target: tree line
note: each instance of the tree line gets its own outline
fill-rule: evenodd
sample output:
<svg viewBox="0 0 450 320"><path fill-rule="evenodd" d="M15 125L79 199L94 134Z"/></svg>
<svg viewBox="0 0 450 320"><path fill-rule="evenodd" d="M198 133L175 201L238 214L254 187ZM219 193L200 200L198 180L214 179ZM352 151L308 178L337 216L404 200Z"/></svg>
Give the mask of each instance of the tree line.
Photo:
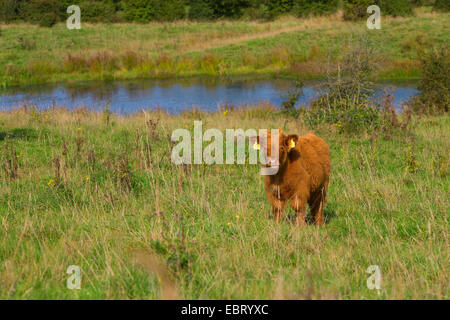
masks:
<svg viewBox="0 0 450 320"><path fill-rule="evenodd" d="M384 15L402 16L412 15L414 6L432 5L435 10L450 11L450 1L446 0L0 0L0 21L5 23L26 22L50 27L56 23L67 19L67 7L71 5L80 5L83 22L104 22L108 23L121 22L132 22L145 23L153 21L172 21L186 19L204 21L222 19L245 19L254 20L261 19L270 20L282 15L288 14L300 17L331 14L343 9L345 19L350 20L362 19L367 16L367 7L374 4L379 5Z"/></svg>

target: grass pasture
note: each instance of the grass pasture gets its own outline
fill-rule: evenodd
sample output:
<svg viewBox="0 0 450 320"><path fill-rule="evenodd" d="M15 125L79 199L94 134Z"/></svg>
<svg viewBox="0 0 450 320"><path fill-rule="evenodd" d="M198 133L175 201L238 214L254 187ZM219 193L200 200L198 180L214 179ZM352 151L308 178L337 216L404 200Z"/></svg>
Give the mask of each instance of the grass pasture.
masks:
<svg viewBox="0 0 450 320"><path fill-rule="evenodd" d="M403 18L383 17L381 30L367 31L366 22L347 22L338 14L332 17L320 17L305 19L286 17L271 22L223 21L203 23L184 21L170 23L130 24L83 24L81 30L68 30L64 24L59 24L50 29L24 24L1 25L0 37L0 88L8 86L63 81L177 77L206 75L219 76L246 75L281 76L300 76L305 79L325 77L329 59L333 62L341 56L346 40L352 36L367 33L380 52L384 64L375 77L382 79L394 79L417 78L421 75L417 54L433 45L448 45L450 14L431 12L429 8L418 8L415 16Z"/></svg>
<svg viewBox="0 0 450 320"><path fill-rule="evenodd" d="M302 134L310 129L300 120L291 120L267 107L214 113L188 112L179 115L169 115L156 111L124 117L78 110L53 109L41 112L23 109L0 113L1 178L0 185L0 299L148 299L171 298L204 299L449 299L449 241L448 237L450 120L445 116L413 118L410 132L395 134L389 138L338 134L334 126L315 128L316 133L326 140L331 149L332 174L325 213L327 222L321 229L310 224L299 230L292 221L293 211L287 211L281 224L276 226L271 219L271 208L265 197L258 165L198 165L179 167L170 162L170 143L168 137L175 128L192 128L194 120L203 120L203 128L282 128L287 132ZM382 273L382 287L379 293L366 287L367 267L378 264ZM82 271L82 290L66 289L67 267L78 264Z"/></svg>

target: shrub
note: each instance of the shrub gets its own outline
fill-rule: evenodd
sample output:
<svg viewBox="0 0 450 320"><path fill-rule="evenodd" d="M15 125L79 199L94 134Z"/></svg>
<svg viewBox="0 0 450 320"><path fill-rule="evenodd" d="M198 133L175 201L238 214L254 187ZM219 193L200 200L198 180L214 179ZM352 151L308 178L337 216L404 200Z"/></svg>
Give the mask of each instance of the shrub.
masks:
<svg viewBox="0 0 450 320"><path fill-rule="evenodd" d="M368 17L367 13L367 9L370 5L375 4L373 3L377 1L365 0L345 0L343 6L344 16L343 16L345 20L357 20L362 19Z"/></svg>
<svg viewBox="0 0 450 320"><path fill-rule="evenodd" d="M403 119L401 122L400 120L394 106L394 93L395 89L392 87L388 88L385 88L380 96L376 100L377 109L379 110L380 114L379 113L380 119L378 129L379 133L383 134L385 140L390 140L395 133L403 133L407 131L411 121L411 109L404 104L403 105Z"/></svg>
<svg viewBox="0 0 450 320"><path fill-rule="evenodd" d="M319 0L315 1L303 0L294 0L293 11L297 16L324 15L329 14L336 12L338 8L339 4L339 0Z"/></svg>
<svg viewBox="0 0 450 320"><path fill-rule="evenodd" d="M442 11L446 12L450 11L450 1L446 0L436 0L433 7L433 10Z"/></svg>
<svg viewBox="0 0 450 320"><path fill-rule="evenodd" d="M59 0L60 6L60 10L59 15L61 20L67 19L68 15L66 11L69 6L73 5L77 5L81 8L82 21L97 22L116 22L125 21L125 17L123 16L123 12L124 0Z"/></svg>
<svg viewBox="0 0 450 320"><path fill-rule="evenodd" d="M38 24L44 27L50 27L54 25L58 20L58 13L60 10L60 4L55 0L33 0L22 3L19 7L20 17L25 20L29 22Z"/></svg>
<svg viewBox="0 0 450 320"><path fill-rule="evenodd" d="M18 5L17 1L13 0L4 0L0 1L0 21L3 21L7 23L16 20L18 16Z"/></svg>
<svg viewBox="0 0 450 320"><path fill-rule="evenodd" d="M432 49L422 55L421 60L423 75L418 88L421 92L418 96L414 98L412 102L413 110L417 112L431 114L448 112L450 101L450 56L448 48L441 48L439 49Z"/></svg>
<svg viewBox="0 0 450 320"><path fill-rule="evenodd" d="M346 53L343 59L338 64L336 74L329 73L326 85L324 89L324 95L312 103L311 109L306 112L305 119L312 127L322 123L334 124L339 132L356 132L369 129L377 126L379 121L379 113L371 101L374 84L370 81L370 77L377 68L377 56L374 50L374 45L365 37L355 39L351 39Z"/></svg>
<svg viewBox="0 0 450 320"><path fill-rule="evenodd" d="M382 15L403 16L413 15L413 8L412 4L410 0L344 0L344 20L354 20L363 19L368 17L367 8L371 5L379 5Z"/></svg>
<svg viewBox="0 0 450 320"><path fill-rule="evenodd" d="M57 15L53 12L50 12L43 14L39 20L39 26L44 27L51 27L57 23L58 19Z"/></svg>
<svg viewBox="0 0 450 320"><path fill-rule="evenodd" d="M189 13L188 15L190 19L197 20L207 20L212 19L213 15L213 10L209 4L208 2L201 0L190 0L189 3Z"/></svg>
<svg viewBox="0 0 450 320"><path fill-rule="evenodd" d="M271 19L275 17L276 17L276 13L270 12L269 8L270 2L269 0L249 0L249 3L246 4L245 8L242 9L242 17L248 20L263 19Z"/></svg>
<svg viewBox="0 0 450 320"><path fill-rule="evenodd" d="M252 3L251 0L223 0L219 1L209 0L204 0L207 1L212 9L214 18L239 18L243 15L244 9L251 7Z"/></svg>
<svg viewBox="0 0 450 320"><path fill-rule="evenodd" d="M339 108L332 108L328 109L324 108L313 108L307 111L305 115L305 120L312 128L322 123L334 124L338 133L357 133L377 126L379 122L379 113L377 109L368 103L364 103L354 104L351 99L347 99L339 101Z"/></svg>
<svg viewBox="0 0 450 320"><path fill-rule="evenodd" d="M300 114L300 110L296 108L296 105L300 97L303 96L303 83L299 80L297 80L295 84L295 88L293 90L289 91L286 97L285 101L282 102L282 111L288 116L295 117L293 118L298 118Z"/></svg>
<svg viewBox="0 0 450 320"><path fill-rule="evenodd" d="M381 13L393 16L408 16L413 14L413 8L412 4L410 0L380 0L376 1L381 10Z"/></svg>
<svg viewBox="0 0 450 320"><path fill-rule="evenodd" d="M428 6L434 6L432 5L436 2L434 1L440 1L438 0L410 0L413 7Z"/></svg>
<svg viewBox="0 0 450 320"><path fill-rule="evenodd" d="M266 1L265 4L266 11L265 14L265 18L274 18L281 15L291 12L292 8L293 8L294 0L274 0L270 1Z"/></svg>
<svg viewBox="0 0 450 320"><path fill-rule="evenodd" d="M127 20L137 22L143 23L155 20L156 15L155 10L155 6L154 8L155 1L149 0L126 0L125 3L125 15Z"/></svg>
<svg viewBox="0 0 450 320"><path fill-rule="evenodd" d="M184 0L164 0L166 1L161 1L160 5L158 8L158 14L159 20L170 21L172 21L184 18L186 14Z"/></svg>
<svg viewBox="0 0 450 320"><path fill-rule="evenodd" d="M114 6L112 2L99 1L91 0L85 0L80 3L80 7L82 14L82 18L84 21L95 22L113 22L117 20L115 17L115 10Z"/></svg>
<svg viewBox="0 0 450 320"><path fill-rule="evenodd" d="M154 21L171 21L184 18L185 15L184 0L167 0L163 1L155 0L125 0L124 5L124 13L127 19L128 20L143 23Z"/></svg>
<svg viewBox="0 0 450 320"><path fill-rule="evenodd" d="M418 7L426 5L426 1L424 0L410 0L412 5L415 7Z"/></svg>

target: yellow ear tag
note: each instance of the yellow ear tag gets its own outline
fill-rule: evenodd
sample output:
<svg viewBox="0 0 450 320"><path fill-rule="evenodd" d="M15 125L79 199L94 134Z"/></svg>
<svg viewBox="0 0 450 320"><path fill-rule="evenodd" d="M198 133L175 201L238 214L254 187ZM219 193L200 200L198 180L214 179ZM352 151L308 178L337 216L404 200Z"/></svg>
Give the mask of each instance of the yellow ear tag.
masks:
<svg viewBox="0 0 450 320"><path fill-rule="evenodd" d="M260 150L260 146L256 141L253 146L253 149L256 150Z"/></svg>
<svg viewBox="0 0 450 320"><path fill-rule="evenodd" d="M295 147L296 145L294 141L294 140L291 139L290 142L289 148L291 149Z"/></svg>

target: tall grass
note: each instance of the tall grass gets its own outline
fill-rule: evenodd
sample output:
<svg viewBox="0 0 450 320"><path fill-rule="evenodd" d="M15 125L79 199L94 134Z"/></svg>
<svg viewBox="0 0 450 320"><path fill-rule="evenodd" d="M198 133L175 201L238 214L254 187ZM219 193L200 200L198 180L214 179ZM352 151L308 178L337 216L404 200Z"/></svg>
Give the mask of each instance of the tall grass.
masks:
<svg viewBox="0 0 450 320"><path fill-rule="evenodd" d="M227 107L228 112L184 114L175 117L159 111L141 113L126 117L109 114L108 122L103 114L80 109L71 111L56 107L42 111L29 108L0 113L0 189L0 299L130 299L185 298L264 299L281 298L330 299L386 299L449 298L448 208L450 123L448 117L413 117L411 131L397 133L389 140L362 131L358 136L338 135L334 127L326 125L313 128L331 146L332 170L328 201L325 208L326 224L320 228L310 225L298 229L292 221L293 212L287 211L281 224L277 225L272 221L270 206L265 197L258 165L196 165L174 166L169 159L173 145L168 137L175 128L186 128L192 132L194 119L202 119L204 128L282 128L287 132L302 134L311 128L300 119L293 119L265 105L255 109ZM380 292L368 290L366 269L371 265L380 265L383 280ZM79 265L82 271L82 290L66 289L67 269L69 265Z"/></svg>

